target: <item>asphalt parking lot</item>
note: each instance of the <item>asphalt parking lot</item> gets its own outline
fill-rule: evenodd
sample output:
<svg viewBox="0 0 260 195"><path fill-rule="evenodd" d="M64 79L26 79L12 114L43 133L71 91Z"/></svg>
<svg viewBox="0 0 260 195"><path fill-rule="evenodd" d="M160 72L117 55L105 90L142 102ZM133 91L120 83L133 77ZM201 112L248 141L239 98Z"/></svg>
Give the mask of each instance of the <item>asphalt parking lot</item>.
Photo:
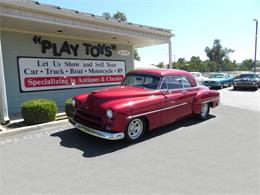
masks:
<svg viewBox="0 0 260 195"><path fill-rule="evenodd" d="M221 103L224 105L240 108L244 109L248 109L253 111L257 111L260 112L260 89L256 90L247 89L241 90L234 90L232 89L234 88L231 87L227 88L220 90L219 91L221 95Z"/></svg>
<svg viewBox="0 0 260 195"><path fill-rule="evenodd" d="M256 91L234 91L230 88L221 89L221 105L212 111L209 119L203 122L190 118L165 127L149 134L143 142L133 145L129 145L121 141L114 142L97 139L72 128L69 124L61 129L53 128L22 134L0 139L0 194L123 194L260 194L259 130L260 126L260 89Z"/></svg>

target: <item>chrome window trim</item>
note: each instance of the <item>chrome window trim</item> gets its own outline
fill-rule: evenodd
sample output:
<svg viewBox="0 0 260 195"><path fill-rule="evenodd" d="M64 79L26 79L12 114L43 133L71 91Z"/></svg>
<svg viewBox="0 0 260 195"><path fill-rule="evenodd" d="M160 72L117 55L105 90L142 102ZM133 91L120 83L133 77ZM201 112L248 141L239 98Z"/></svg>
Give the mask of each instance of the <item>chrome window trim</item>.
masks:
<svg viewBox="0 0 260 195"><path fill-rule="evenodd" d="M131 116L128 116L127 119L130 119L142 116L151 114L162 111L167 110L174 108L175 108L186 105L187 104L189 103L186 102L181 104L180 104L165 108L155 110L148 112L143 113Z"/></svg>
<svg viewBox="0 0 260 195"><path fill-rule="evenodd" d="M186 90L199 88L198 83L197 85L197 81L195 86L192 86L192 84L190 80L185 76L181 75L165 75L167 76L162 76L161 79L161 83L159 84L159 88L157 88L161 91L175 91L184 89ZM162 84L166 77L170 77L171 76L178 76L186 78L190 83L192 87L184 87L176 89L168 89L168 85L166 81L166 83L167 89L161 89ZM183 87L183 82L182 85Z"/></svg>
<svg viewBox="0 0 260 195"><path fill-rule="evenodd" d="M183 91L187 92L189 90L196 90L200 88L199 86L196 86L187 88L174 89L170 90L164 89L158 91L162 92L166 91L169 92L174 92L178 91L182 92Z"/></svg>

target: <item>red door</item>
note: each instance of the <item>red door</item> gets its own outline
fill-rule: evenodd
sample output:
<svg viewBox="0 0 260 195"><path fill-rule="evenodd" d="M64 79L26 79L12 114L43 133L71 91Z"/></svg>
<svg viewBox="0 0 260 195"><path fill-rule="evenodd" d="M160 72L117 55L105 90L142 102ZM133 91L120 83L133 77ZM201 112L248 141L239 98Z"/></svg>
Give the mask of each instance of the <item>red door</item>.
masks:
<svg viewBox="0 0 260 195"><path fill-rule="evenodd" d="M163 89L161 90L165 90L164 97L161 102L161 120L162 124L166 124L174 122L175 120L186 116L191 114L192 112L192 105L193 99L196 94L196 90L185 77L176 75L174 76L168 76L164 78L165 86L162 85L162 87L167 89Z"/></svg>

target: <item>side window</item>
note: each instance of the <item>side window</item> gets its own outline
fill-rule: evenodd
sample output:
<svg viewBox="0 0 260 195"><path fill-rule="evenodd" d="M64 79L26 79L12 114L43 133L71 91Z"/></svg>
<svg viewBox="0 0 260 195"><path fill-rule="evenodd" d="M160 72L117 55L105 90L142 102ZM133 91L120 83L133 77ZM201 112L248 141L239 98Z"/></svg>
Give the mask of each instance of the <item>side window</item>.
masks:
<svg viewBox="0 0 260 195"><path fill-rule="evenodd" d="M166 82L169 90L177 89L181 89L182 87L182 77L180 76L167 76L166 78Z"/></svg>
<svg viewBox="0 0 260 195"><path fill-rule="evenodd" d="M190 81L185 77L181 76L167 76L163 78L161 86L160 90L161 89L165 89L172 90L177 89L188 88L192 87L192 85Z"/></svg>
<svg viewBox="0 0 260 195"><path fill-rule="evenodd" d="M182 77L182 84L183 88L188 88L192 87L191 83L190 82L186 77Z"/></svg>
<svg viewBox="0 0 260 195"><path fill-rule="evenodd" d="M143 84L144 80L144 78L140 76L129 76L128 78L127 76L125 83L129 85L129 84L134 85L139 85Z"/></svg>
<svg viewBox="0 0 260 195"><path fill-rule="evenodd" d="M145 84L149 84L153 82L153 78L151 77L146 77L144 83Z"/></svg>
<svg viewBox="0 0 260 195"><path fill-rule="evenodd" d="M136 76L134 79L133 83L135 84L133 85L140 85L144 83L144 77L140 76Z"/></svg>

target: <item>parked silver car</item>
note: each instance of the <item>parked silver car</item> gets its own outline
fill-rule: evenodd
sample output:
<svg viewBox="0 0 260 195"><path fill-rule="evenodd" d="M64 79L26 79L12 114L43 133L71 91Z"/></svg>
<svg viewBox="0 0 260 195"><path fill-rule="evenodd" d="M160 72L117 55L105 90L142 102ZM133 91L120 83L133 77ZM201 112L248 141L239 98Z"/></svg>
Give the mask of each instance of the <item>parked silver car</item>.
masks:
<svg viewBox="0 0 260 195"><path fill-rule="evenodd" d="M208 79L208 78L203 76L202 73L198 72L191 72L191 73L195 78L198 84L202 85L204 81Z"/></svg>

